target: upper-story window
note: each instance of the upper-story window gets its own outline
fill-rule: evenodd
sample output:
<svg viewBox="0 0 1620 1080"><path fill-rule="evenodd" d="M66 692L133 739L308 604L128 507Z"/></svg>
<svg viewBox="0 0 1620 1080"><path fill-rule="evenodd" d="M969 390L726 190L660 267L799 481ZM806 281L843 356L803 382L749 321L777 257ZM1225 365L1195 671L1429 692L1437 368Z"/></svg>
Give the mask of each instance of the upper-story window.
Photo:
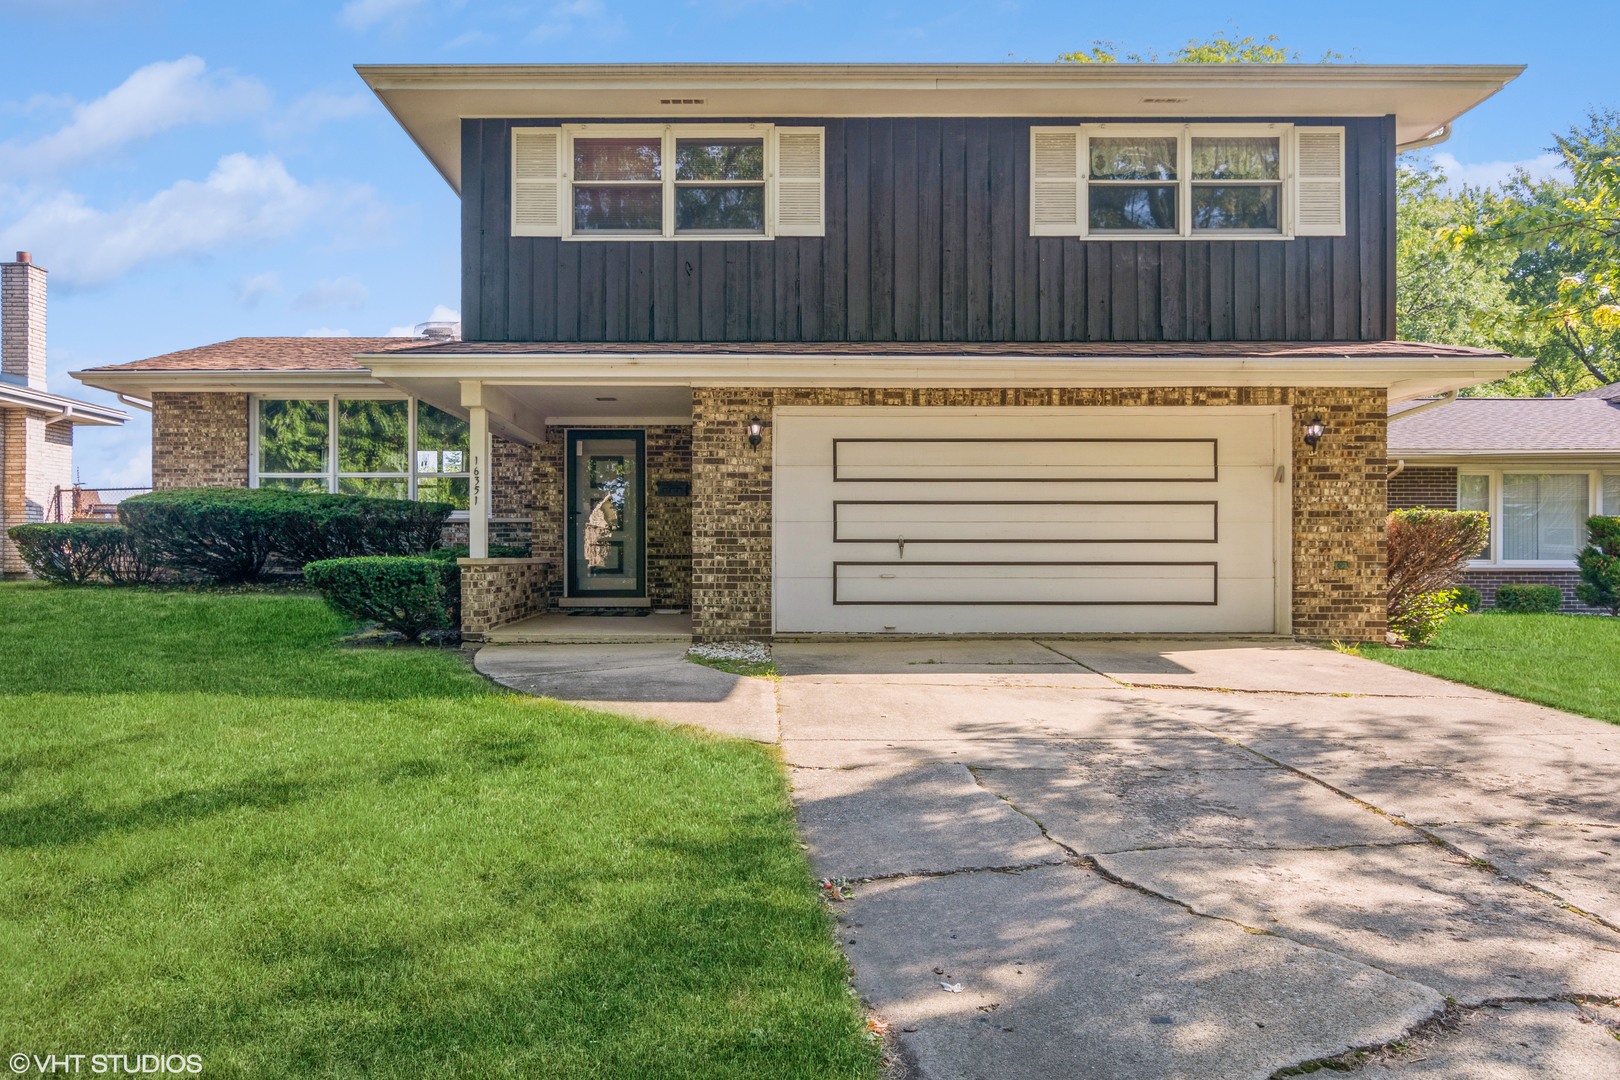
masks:
<svg viewBox="0 0 1620 1080"><path fill-rule="evenodd" d="M1031 129L1031 232L1035 235L1074 235L1100 239L1205 238L1280 238L1298 235L1342 235L1344 231L1343 128L1299 128L1286 124L1233 125L1101 124Z"/></svg>
<svg viewBox="0 0 1620 1080"><path fill-rule="evenodd" d="M823 128L779 128L766 124L728 125L632 125L594 124L547 128L513 128L513 234L584 240L700 238L719 239L758 239L789 235L823 234Z"/></svg>

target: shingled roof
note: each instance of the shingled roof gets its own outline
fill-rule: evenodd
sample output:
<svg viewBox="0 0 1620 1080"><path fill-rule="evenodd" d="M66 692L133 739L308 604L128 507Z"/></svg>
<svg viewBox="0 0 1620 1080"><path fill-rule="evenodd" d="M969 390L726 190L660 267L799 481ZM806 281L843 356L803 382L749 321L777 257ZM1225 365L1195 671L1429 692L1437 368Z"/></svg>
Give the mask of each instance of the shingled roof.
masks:
<svg viewBox="0 0 1620 1080"><path fill-rule="evenodd" d="M425 339L401 337L244 337L125 363L88 369L95 372L152 371L182 372L193 371L361 371L365 368L355 360L355 354L389 352L423 346Z"/></svg>
<svg viewBox="0 0 1620 1080"><path fill-rule="evenodd" d="M1620 404L1597 397L1584 396L1567 398L1462 398L1411 416L1391 415L1387 443L1392 456L1428 453L1507 454L1518 452L1620 453Z"/></svg>

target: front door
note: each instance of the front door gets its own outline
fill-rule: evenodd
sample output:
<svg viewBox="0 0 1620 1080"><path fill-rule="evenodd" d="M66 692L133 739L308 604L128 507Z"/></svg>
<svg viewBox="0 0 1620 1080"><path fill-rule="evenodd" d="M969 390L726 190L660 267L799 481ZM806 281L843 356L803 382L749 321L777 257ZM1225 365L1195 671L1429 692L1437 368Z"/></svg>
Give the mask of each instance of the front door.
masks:
<svg viewBox="0 0 1620 1080"><path fill-rule="evenodd" d="M645 599L644 431L622 430L618 431L572 431L567 434L568 543L567 594L570 598Z"/></svg>

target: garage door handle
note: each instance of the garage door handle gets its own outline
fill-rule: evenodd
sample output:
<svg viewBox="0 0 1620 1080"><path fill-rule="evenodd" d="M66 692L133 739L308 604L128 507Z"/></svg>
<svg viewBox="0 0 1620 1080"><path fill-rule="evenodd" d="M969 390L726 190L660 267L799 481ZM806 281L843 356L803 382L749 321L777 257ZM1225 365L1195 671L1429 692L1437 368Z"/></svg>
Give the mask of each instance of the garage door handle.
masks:
<svg viewBox="0 0 1620 1080"><path fill-rule="evenodd" d="M903 537L897 537L897 542L899 558L902 559L905 557L905 541Z"/></svg>

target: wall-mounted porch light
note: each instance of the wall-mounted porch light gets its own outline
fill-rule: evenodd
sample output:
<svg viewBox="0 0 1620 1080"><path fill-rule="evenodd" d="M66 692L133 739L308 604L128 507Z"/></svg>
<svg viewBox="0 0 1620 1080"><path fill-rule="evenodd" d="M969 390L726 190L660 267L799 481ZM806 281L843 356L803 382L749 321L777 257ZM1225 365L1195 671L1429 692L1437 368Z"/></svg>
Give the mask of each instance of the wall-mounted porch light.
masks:
<svg viewBox="0 0 1620 1080"><path fill-rule="evenodd" d="M762 441L763 423L761 419L756 416L749 420L747 425L748 439L751 446L756 447L760 445Z"/></svg>
<svg viewBox="0 0 1620 1080"><path fill-rule="evenodd" d="M1316 416L1305 428L1303 437L1304 443L1314 450L1325 433L1326 428L1324 422L1320 416Z"/></svg>

